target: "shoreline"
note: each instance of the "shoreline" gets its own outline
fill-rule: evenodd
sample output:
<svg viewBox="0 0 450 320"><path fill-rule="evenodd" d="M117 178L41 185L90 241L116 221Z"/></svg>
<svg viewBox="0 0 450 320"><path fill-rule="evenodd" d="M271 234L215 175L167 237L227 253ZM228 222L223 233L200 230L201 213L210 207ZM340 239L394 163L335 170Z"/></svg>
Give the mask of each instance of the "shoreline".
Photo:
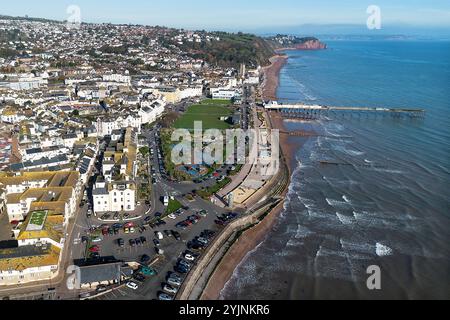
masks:
<svg viewBox="0 0 450 320"><path fill-rule="evenodd" d="M278 54L270 58L271 65L263 67L264 80L262 86L262 94L263 100L277 100L277 90L279 86L280 78L280 73L282 69L288 60L288 55Z"/></svg>
<svg viewBox="0 0 450 320"><path fill-rule="evenodd" d="M199 300L217 300L227 284L232 277L235 270L244 260L247 255L264 242L269 232L272 231L280 215L283 211L285 201L283 200L265 216L263 220L241 233L240 237L235 240L222 257L209 278L205 287L200 295ZM283 55L277 55L271 58L272 65L263 68L264 76L264 81L262 87L263 94L263 99L269 99L276 100L276 94L279 84L279 75L282 68L287 63L288 57ZM280 136L280 147L283 158L284 156L288 178L288 183L282 192L282 198L285 198L288 192L291 180L291 176L295 167L295 154L300 146L289 141L289 136L282 134ZM282 117L274 113L268 111L268 116L270 120L272 129L277 129L281 131L286 131Z"/></svg>

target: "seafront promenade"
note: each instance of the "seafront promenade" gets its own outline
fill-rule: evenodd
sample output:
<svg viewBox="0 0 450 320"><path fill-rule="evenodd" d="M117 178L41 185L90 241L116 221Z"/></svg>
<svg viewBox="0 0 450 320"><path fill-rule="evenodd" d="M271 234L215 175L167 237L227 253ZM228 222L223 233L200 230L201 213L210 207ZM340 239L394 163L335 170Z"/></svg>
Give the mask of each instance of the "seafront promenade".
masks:
<svg viewBox="0 0 450 320"><path fill-rule="evenodd" d="M180 289L176 298L180 300L194 300L201 299L213 300L218 298L220 292L232 274L234 270L247 253L253 249L264 237L278 215L282 210L284 195L289 185L289 169L285 158L281 152L280 167L276 175L271 178L262 188L258 190L241 206L247 210L241 219L235 221L224 228L207 250L190 274ZM268 129L274 128L268 112L264 111L266 119L269 119ZM253 112L256 116L256 106ZM258 119L255 123L260 124Z"/></svg>

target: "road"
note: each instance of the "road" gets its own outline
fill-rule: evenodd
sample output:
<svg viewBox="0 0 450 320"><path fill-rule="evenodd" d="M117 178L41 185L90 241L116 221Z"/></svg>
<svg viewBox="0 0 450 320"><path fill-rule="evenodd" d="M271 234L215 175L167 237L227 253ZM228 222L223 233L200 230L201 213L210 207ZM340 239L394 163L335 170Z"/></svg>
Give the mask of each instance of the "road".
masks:
<svg viewBox="0 0 450 320"><path fill-rule="evenodd" d="M100 296L99 300L147 300L156 299L168 272L172 272L177 261L187 249L186 243L207 229L217 232L221 228L214 223L218 215L230 212L196 196L192 202L182 196L205 187L211 186L216 182L214 177L200 183L183 183L171 182L166 179L164 170L161 165L157 150L158 148L157 141L159 126L151 130L144 130L142 134L146 139L148 144L155 152L149 156L149 170L154 167L156 172L148 172L156 179L152 184L151 209L148 215L152 217L157 213L164 213L166 209L161 200L164 196L173 195L184 206L190 208L174 220L167 218L165 220L167 224L153 229L149 228L141 234L124 234L122 230L118 235L106 236L100 244L102 257L113 257L118 260L126 262L136 262L145 254L153 258L157 257L153 243L156 231L176 230L175 224L184 220L189 216L203 209L208 211L208 216L203 218L196 224L189 227L185 230L178 230L181 235L181 241L177 241L172 237L165 237L161 242L161 247L164 251L164 256L153 266L159 274L148 279L135 291L124 286L118 288L107 294ZM94 225L102 224L97 217L87 217L88 204L78 210L72 225L73 229L68 235L67 242L67 251L68 257L64 259L61 272L64 279L55 285L55 292L50 294L56 299L78 299L80 292L67 289L66 282L68 275L64 274L66 267L75 261L85 259L86 245L80 241L82 237L88 235L87 231ZM142 236L146 237L147 241L145 245L132 247L128 244L130 239L134 239ZM244 105L243 112L246 116L241 119L241 126L248 126L248 105ZM49 286L48 284L35 290L38 298ZM96 176L92 176L88 188L88 196L91 200L91 189ZM125 248L119 248L117 241L120 237L125 240ZM225 175L232 166L224 166L218 173ZM172 108L180 112L186 107L186 103ZM95 170L101 172L101 154ZM144 225L144 217L135 222L136 226Z"/></svg>

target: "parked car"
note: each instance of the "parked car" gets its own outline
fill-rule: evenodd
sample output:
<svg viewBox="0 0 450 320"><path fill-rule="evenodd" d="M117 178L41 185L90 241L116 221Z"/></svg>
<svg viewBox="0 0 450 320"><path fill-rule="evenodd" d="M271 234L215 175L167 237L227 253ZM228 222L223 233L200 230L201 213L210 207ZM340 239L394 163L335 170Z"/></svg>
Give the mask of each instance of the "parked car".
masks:
<svg viewBox="0 0 450 320"><path fill-rule="evenodd" d="M179 265L185 267L185 268L190 269L191 267L191 265L185 261L181 259L178 261L178 263Z"/></svg>
<svg viewBox="0 0 450 320"><path fill-rule="evenodd" d="M142 243L143 244L145 244L147 241L146 237L142 236L141 235L140 240Z"/></svg>
<svg viewBox="0 0 450 320"><path fill-rule="evenodd" d="M167 281L167 283L171 285L172 286L178 286L178 287L182 285L180 284L182 284L180 280L173 278L169 278Z"/></svg>
<svg viewBox="0 0 450 320"><path fill-rule="evenodd" d="M145 276L139 273L135 273L133 276L134 279L142 283L145 282L146 278Z"/></svg>
<svg viewBox="0 0 450 320"><path fill-rule="evenodd" d="M184 274L188 273L189 271L188 269L180 265L176 265L174 269L175 271L179 273Z"/></svg>
<svg viewBox="0 0 450 320"><path fill-rule="evenodd" d="M92 259L98 259L100 258L100 254L97 252L92 252L89 254L89 258Z"/></svg>
<svg viewBox="0 0 450 320"><path fill-rule="evenodd" d="M141 265L139 269L139 270L143 275L148 277L153 276L157 274L156 270L155 270L152 268L147 266Z"/></svg>
<svg viewBox="0 0 450 320"><path fill-rule="evenodd" d="M163 293L160 293L158 296L159 300L164 301L172 301L174 299L173 296Z"/></svg>
<svg viewBox="0 0 450 320"><path fill-rule="evenodd" d="M96 292L100 293L103 292L107 291L107 286L103 285L101 285L96 288Z"/></svg>
<svg viewBox="0 0 450 320"><path fill-rule="evenodd" d="M104 240L100 237L95 237L91 239L92 243L97 243L102 241Z"/></svg>
<svg viewBox="0 0 450 320"><path fill-rule="evenodd" d="M158 240L163 240L164 236L163 235L160 231L156 231L158 232L155 232L155 234Z"/></svg>
<svg viewBox="0 0 450 320"><path fill-rule="evenodd" d="M134 239L130 239L129 242L130 246L132 247L136 246L136 243Z"/></svg>
<svg viewBox="0 0 450 320"><path fill-rule="evenodd" d="M186 254L185 253L184 258L189 261L194 261L195 259L196 258L192 255L190 254Z"/></svg>
<svg viewBox="0 0 450 320"><path fill-rule="evenodd" d="M209 241L206 239L202 237L199 237L195 240L205 245L207 245Z"/></svg>
<svg viewBox="0 0 450 320"><path fill-rule="evenodd" d="M174 236L177 241L180 241L181 240L181 236L179 232L173 230L171 231L173 236Z"/></svg>
<svg viewBox="0 0 450 320"><path fill-rule="evenodd" d="M171 272L168 274L168 278L171 278L179 280L181 283L182 279L177 273Z"/></svg>
<svg viewBox="0 0 450 320"><path fill-rule="evenodd" d="M134 282L130 281L126 283L126 286L131 289L134 290L136 290L140 287Z"/></svg>
<svg viewBox="0 0 450 320"><path fill-rule="evenodd" d="M164 234L168 237L172 237L172 233L168 230L164 230Z"/></svg>
<svg viewBox="0 0 450 320"><path fill-rule="evenodd" d="M166 284L165 284L163 288L164 291L170 294L176 294L178 291L178 289L171 286L172 285Z"/></svg>
<svg viewBox="0 0 450 320"><path fill-rule="evenodd" d="M148 223L148 222L152 220L152 217L148 216L144 219L144 222Z"/></svg>
<svg viewBox="0 0 450 320"><path fill-rule="evenodd" d="M156 247L159 247L160 246L160 242L156 239L154 239L153 242Z"/></svg>
<svg viewBox="0 0 450 320"><path fill-rule="evenodd" d="M120 247L124 247L125 246L125 242L124 239L120 238L116 241L118 242L118 246Z"/></svg>
<svg viewBox="0 0 450 320"><path fill-rule="evenodd" d="M215 220L215 223L220 226L224 226L226 223L223 221L219 220Z"/></svg>
<svg viewBox="0 0 450 320"><path fill-rule="evenodd" d="M147 255L146 254L142 255L142 256L140 260L141 260L141 263L145 263L143 264L150 262L151 258Z"/></svg>

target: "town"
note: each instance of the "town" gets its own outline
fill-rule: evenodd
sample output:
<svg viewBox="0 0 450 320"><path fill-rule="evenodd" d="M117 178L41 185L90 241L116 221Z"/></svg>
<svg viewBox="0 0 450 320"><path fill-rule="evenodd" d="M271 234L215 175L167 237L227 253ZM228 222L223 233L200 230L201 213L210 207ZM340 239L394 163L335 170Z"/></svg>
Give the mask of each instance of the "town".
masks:
<svg viewBox="0 0 450 320"><path fill-rule="evenodd" d="M277 194L287 182L287 176L274 180L280 164L279 154L272 153L271 123L262 104L260 85L264 75L259 61L218 61L198 52L233 37L224 33L197 32L157 27L103 24L84 24L72 29L65 23L39 19L23 19L0 17L0 118L1 122L0 153L0 296L10 299L147 299L174 300L183 288L183 284L214 239L223 233L224 228L240 218L267 211L281 201ZM193 130L195 121L202 121L203 129L256 129L258 159L265 159L264 164L247 163L237 156L225 163L173 163L170 150L175 142L170 139L174 129ZM235 236L235 229L224 241ZM201 147L206 148L211 141L205 141Z"/></svg>

